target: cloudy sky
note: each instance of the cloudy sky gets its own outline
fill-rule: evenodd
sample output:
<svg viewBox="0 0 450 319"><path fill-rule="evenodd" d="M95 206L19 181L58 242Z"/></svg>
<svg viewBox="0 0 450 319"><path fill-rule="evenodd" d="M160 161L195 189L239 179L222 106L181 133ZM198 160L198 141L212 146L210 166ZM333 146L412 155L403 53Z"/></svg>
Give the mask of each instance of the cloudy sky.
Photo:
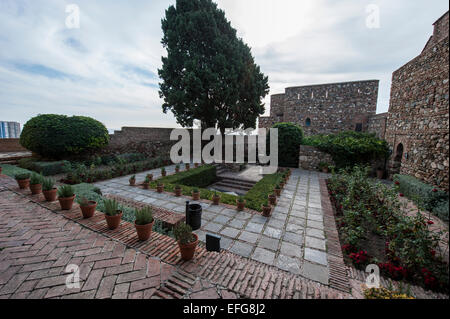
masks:
<svg viewBox="0 0 450 319"><path fill-rule="evenodd" d="M101 121L110 129L119 129L123 126L135 126L178 127L172 114L162 114L159 95L157 70L161 65L161 57L165 52L160 42L162 37L161 23L165 10L176 0L70 0L0 0L0 120L17 121L23 125L28 119L40 113L50 113L91 116ZM355 80L380 79L378 114L388 110L391 73L419 54L432 32L432 23L448 10L448 0L216 0L238 33L251 47L256 60L265 74L269 76L270 94L283 93L285 87L303 85ZM67 28L66 21L71 12L65 13L68 4L77 4L80 10L80 28ZM376 4L379 9L379 28L368 28L366 23L368 16L367 5ZM268 96L265 113L269 113Z"/></svg>

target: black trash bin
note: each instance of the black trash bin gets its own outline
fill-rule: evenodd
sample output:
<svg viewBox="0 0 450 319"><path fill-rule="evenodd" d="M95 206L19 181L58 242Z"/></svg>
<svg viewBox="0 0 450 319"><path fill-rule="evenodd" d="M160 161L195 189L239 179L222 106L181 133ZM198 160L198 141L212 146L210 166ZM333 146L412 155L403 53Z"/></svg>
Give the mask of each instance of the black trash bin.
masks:
<svg viewBox="0 0 450 319"><path fill-rule="evenodd" d="M198 204L189 204L189 201L186 201L186 224L190 225L192 229L192 230L196 230L200 228L201 226L201 222L202 206Z"/></svg>

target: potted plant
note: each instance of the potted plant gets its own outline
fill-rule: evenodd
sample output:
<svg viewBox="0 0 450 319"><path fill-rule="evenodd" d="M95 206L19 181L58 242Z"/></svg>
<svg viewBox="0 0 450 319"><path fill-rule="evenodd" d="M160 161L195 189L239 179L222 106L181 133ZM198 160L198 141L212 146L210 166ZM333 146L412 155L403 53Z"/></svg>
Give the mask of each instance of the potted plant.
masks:
<svg viewBox="0 0 450 319"><path fill-rule="evenodd" d="M221 197L215 190L214 193L212 197L213 205L219 205Z"/></svg>
<svg viewBox="0 0 450 319"><path fill-rule="evenodd" d="M383 179L384 175L384 168L382 166L378 166L376 170L377 178L379 179Z"/></svg>
<svg viewBox="0 0 450 319"><path fill-rule="evenodd" d="M42 191L42 184L43 176L35 173L33 173L30 178L30 188L31 192L33 195L40 194Z"/></svg>
<svg viewBox="0 0 450 319"><path fill-rule="evenodd" d="M237 210L240 211L244 210L245 205L246 203L245 199L241 196L240 195L236 201L237 206Z"/></svg>
<svg viewBox="0 0 450 319"><path fill-rule="evenodd" d="M164 190L164 184L160 182L157 182L157 191L158 193L162 193Z"/></svg>
<svg viewBox="0 0 450 319"><path fill-rule="evenodd" d="M327 173L328 173L329 168L329 164L325 162L320 162L319 164L319 168L322 172Z"/></svg>
<svg viewBox="0 0 450 319"><path fill-rule="evenodd" d="M58 200L60 204L62 210L70 210L72 207L75 197L74 191L72 186L70 185L64 185L59 188L57 192L58 194Z"/></svg>
<svg viewBox="0 0 450 319"><path fill-rule="evenodd" d="M178 184L174 186L175 195L176 197L180 197L182 193L182 189L180 185Z"/></svg>
<svg viewBox="0 0 450 319"><path fill-rule="evenodd" d="M44 178L42 183L43 193L46 200L46 201L51 202L56 201L57 192L57 188L55 187L54 186L54 181L50 178Z"/></svg>
<svg viewBox="0 0 450 319"><path fill-rule="evenodd" d="M163 168L161 168L161 174L164 178L166 175L166 170L163 166Z"/></svg>
<svg viewBox="0 0 450 319"><path fill-rule="evenodd" d="M276 200L277 196L273 193L268 195L268 200L270 205L276 205Z"/></svg>
<svg viewBox="0 0 450 319"><path fill-rule="evenodd" d="M143 208L135 210L135 226L138 238L141 241L145 241L149 239L151 235L153 226L154 225L154 221L151 207L147 206Z"/></svg>
<svg viewBox="0 0 450 319"><path fill-rule="evenodd" d="M194 256L195 250L197 246L198 242L198 238L197 234L193 233L191 226L184 223L179 223L174 229L174 234L179 246L181 257L183 260L187 261L191 260Z"/></svg>
<svg viewBox="0 0 450 319"><path fill-rule="evenodd" d="M134 186L136 182L136 176L134 175L132 175L129 180L129 182L130 186Z"/></svg>
<svg viewBox="0 0 450 319"><path fill-rule="evenodd" d="M153 174L147 174L146 177L147 178L150 180L148 181L152 181L153 179Z"/></svg>
<svg viewBox="0 0 450 319"><path fill-rule="evenodd" d="M282 180L279 184L279 185L281 188L282 190L284 188L285 184L284 180L283 182Z"/></svg>
<svg viewBox="0 0 450 319"><path fill-rule="evenodd" d="M193 200L198 201L200 198L200 193L198 188L193 188L192 192L192 196Z"/></svg>
<svg viewBox="0 0 450 319"><path fill-rule="evenodd" d="M185 169L188 170L190 169L190 164L189 163L185 163Z"/></svg>
<svg viewBox="0 0 450 319"><path fill-rule="evenodd" d="M271 213L271 206L266 200L262 205L262 212L263 216L268 217L270 217Z"/></svg>
<svg viewBox="0 0 450 319"><path fill-rule="evenodd" d="M147 176L144 181L143 184L143 188L145 189L149 189L150 181L151 180L147 177L149 176Z"/></svg>
<svg viewBox="0 0 450 319"><path fill-rule="evenodd" d="M117 201L113 199L105 199L104 201L105 215L106 222L110 230L113 230L119 227L121 219L123 214L122 210L119 209L119 205Z"/></svg>
<svg viewBox="0 0 450 319"><path fill-rule="evenodd" d="M20 174L16 174L15 177L16 180L20 189L24 189L29 187L30 183L30 173L18 173Z"/></svg>
<svg viewBox="0 0 450 319"><path fill-rule="evenodd" d="M281 185L279 184L277 184L274 189L274 192L277 197L281 196Z"/></svg>
<svg viewBox="0 0 450 319"><path fill-rule="evenodd" d="M81 211L82 211L83 218L88 219L86 218L91 218L94 214L97 206L97 202L92 200L88 200L87 198L83 197L79 203Z"/></svg>
<svg viewBox="0 0 450 319"><path fill-rule="evenodd" d="M180 169L180 165L178 163L175 167L175 172L178 173Z"/></svg>
<svg viewBox="0 0 450 319"><path fill-rule="evenodd" d="M199 167L199 163L194 163L194 167L197 168Z"/></svg>

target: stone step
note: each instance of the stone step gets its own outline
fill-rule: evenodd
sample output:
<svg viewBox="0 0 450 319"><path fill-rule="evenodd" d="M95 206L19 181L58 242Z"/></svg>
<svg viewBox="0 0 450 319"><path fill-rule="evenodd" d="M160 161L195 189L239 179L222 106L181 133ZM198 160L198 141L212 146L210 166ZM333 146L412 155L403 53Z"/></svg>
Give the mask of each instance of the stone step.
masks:
<svg viewBox="0 0 450 319"><path fill-rule="evenodd" d="M251 189L251 187L247 187L242 185L230 183L228 183L219 182L212 185L212 187L216 187L215 186L222 188L228 188L237 189L245 191L247 191Z"/></svg>

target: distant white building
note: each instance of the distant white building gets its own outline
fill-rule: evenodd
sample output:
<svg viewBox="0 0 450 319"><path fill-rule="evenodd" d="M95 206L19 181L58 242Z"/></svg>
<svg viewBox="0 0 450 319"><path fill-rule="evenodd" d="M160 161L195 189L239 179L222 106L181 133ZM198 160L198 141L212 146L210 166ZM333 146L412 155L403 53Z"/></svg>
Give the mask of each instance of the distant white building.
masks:
<svg viewBox="0 0 450 319"><path fill-rule="evenodd" d="M16 122L12 122L0 121L0 138L19 138L21 133L20 124L21 123Z"/></svg>

